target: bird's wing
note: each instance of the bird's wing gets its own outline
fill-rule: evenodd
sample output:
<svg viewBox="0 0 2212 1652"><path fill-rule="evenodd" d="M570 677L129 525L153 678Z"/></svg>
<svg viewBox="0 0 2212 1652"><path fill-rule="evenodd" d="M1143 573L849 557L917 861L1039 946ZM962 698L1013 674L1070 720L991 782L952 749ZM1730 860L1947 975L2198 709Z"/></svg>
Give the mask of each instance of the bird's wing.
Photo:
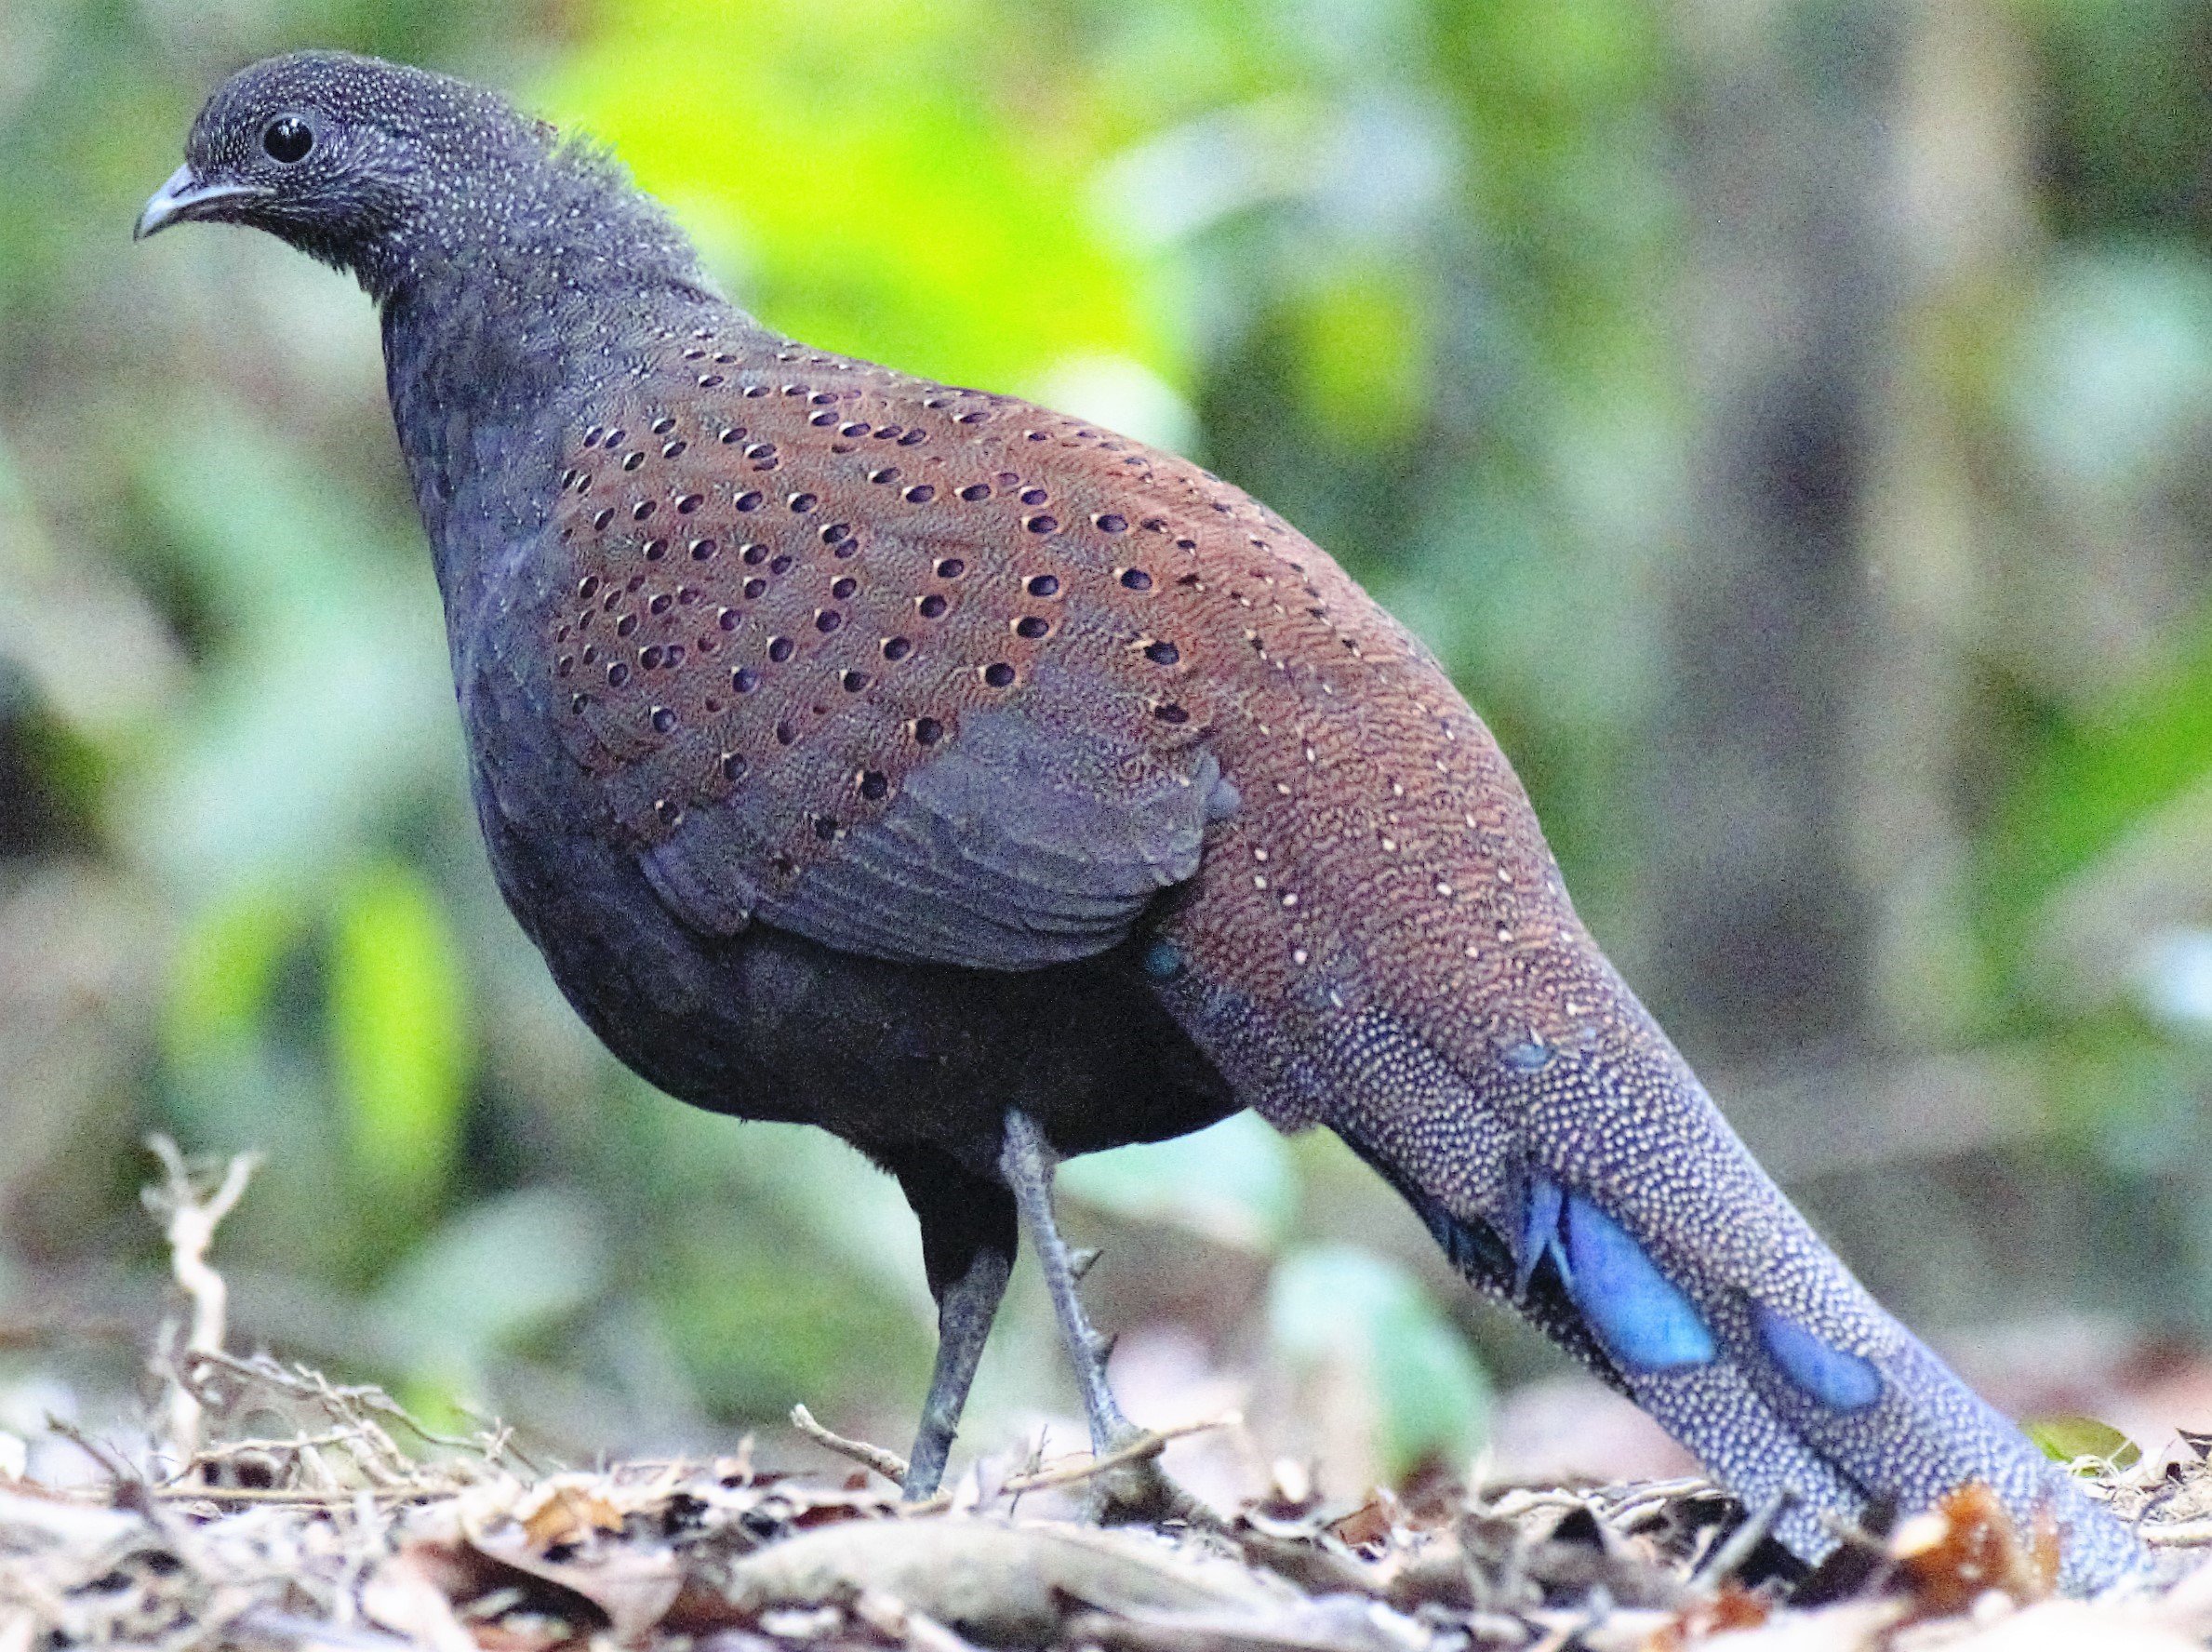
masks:
<svg viewBox="0 0 2212 1652"><path fill-rule="evenodd" d="M780 877L773 841L792 800L768 788L692 812L665 841L643 851L643 862L658 891L689 923L726 931L749 914L844 950L893 959L1020 970L1089 955L1120 942L1155 895L1196 872L1208 814L1233 802L1211 754L1197 750L1176 765L1141 764L1126 779L1113 753L1078 729L1054 731L1018 711L980 709L965 719L951 750L913 769L886 809L841 828L826 854Z"/></svg>
<svg viewBox="0 0 2212 1652"><path fill-rule="evenodd" d="M886 958L1021 969L1093 954L1124 939L1153 898L1197 870L1206 826L1235 805L1206 740L1211 711L1172 617L1188 554L1176 525L1214 497L1190 467L1021 403L953 391L811 353L782 365L675 354L569 433L554 521L566 561L544 653L568 751L601 780L612 828L629 836L658 892L686 923L720 934L763 920L841 948Z"/></svg>

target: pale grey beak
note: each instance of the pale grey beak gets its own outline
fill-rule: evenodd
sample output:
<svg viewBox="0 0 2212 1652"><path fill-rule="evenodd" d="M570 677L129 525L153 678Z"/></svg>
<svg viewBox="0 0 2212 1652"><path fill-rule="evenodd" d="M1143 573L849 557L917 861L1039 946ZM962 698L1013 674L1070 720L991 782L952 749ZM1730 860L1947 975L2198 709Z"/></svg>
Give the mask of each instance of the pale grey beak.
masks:
<svg viewBox="0 0 2212 1652"><path fill-rule="evenodd" d="M189 165L179 167L149 200L135 224L133 240L141 240L174 223L207 216L209 208L221 202L269 193L263 187L246 184L200 184Z"/></svg>

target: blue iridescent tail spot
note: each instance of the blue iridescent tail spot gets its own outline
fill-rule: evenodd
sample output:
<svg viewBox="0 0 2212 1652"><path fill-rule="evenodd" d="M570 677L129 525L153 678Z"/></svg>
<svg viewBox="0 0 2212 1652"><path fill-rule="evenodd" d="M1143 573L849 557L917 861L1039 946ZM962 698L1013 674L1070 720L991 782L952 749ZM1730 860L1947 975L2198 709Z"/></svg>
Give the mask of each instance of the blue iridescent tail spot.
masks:
<svg viewBox="0 0 2212 1652"><path fill-rule="evenodd" d="M1766 1351L1792 1383L1824 1405L1840 1411L1855 1411L1874 1403L1882 1392L1882 1379L1876 1368L1863 1357L1837 1349L1800 1325L1760 1303L1752 1304L1757 1332Z"/></svg>
<svg viewBox="0 0 2212 1652"><path fill-rule="evenodd" d="M1569 1192L1565 1198L1566 1249L1570 1266L1568 1291L1612 1355L1629 1369L1649 1375L1703 1365L1716 1357L1716 1340L1686 1295L1664 1276L1647 1254L1626 1231L1579 1193Z"/></svg>

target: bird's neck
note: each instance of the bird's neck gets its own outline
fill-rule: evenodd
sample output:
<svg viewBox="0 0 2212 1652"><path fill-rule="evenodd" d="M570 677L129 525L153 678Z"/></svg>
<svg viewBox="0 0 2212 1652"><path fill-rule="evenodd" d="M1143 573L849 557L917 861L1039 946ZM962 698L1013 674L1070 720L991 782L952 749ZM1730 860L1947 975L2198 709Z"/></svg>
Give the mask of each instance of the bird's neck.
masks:
<svg viewBox="0 0 2212 1652"><path fill-rule="evenodd" d="M397 433L448 604L498 569L484 566L491 549L531 541L553 486L563 433L599 393L630 370L655 335L732 313L700 275L688 245L648 204L611 180L548 166L546 179L486 212L426 218L356 262L356 271L381 308L388 385Z"/></svg>

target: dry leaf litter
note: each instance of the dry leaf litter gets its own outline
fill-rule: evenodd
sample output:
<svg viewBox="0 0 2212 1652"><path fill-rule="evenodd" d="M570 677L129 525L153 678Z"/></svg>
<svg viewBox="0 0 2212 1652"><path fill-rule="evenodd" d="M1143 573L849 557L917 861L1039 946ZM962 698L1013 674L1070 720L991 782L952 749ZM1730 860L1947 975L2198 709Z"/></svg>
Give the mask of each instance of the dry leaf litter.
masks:
<svg viewBox="0 0 2212 1652"><path fill-rule="evenodd" d="M96 1438L75 1439L103 1468L95 1485L58 1491L0 1470L0 1652L85 1646L552 1652L560 1648L699 1648L702 1652L960 1652L968 1647L1097 1648L1101 1652L1664 1652L1709 1645L1752 1652L2181 1648L2212 1645L2212 1474L2202 1438L2174 1464L2100 1473L2091 1484L2146 1532L2162 1579L2096 1603L2054 1598L2054 1535L2019 1529L1976 1487L1881 1536L1854 1532L1811 1578L1788 1576L1757 1510L1747 1514L1701 1480L1468 1490L1441 1478L1354 1501L1333 1500L1285 1464L1268 1499L1199 1524L1101 1526L1041 1512L1073 1506L1123 1459L979 1463L951 1493L917 1509L899 1504L895 1454L834 1435L799 1409L793 1426L859 1466L841 1484L756 1466L749 1441L731 1459L558 1471L536 1463L496 1425L468 1438L428 1431L377 1387L340 1385L306 1367L225 1351L223 1282L207 1259L217 1225L244 1192L252 1166L240 1160L205 1177L157 1139L166 1179L147 1199L165 1224L186 1313L162 1351L161 1447L136 1461ZM299 1424L286 1437L249 1438L233 1425L275 1414Z"/></svg>

